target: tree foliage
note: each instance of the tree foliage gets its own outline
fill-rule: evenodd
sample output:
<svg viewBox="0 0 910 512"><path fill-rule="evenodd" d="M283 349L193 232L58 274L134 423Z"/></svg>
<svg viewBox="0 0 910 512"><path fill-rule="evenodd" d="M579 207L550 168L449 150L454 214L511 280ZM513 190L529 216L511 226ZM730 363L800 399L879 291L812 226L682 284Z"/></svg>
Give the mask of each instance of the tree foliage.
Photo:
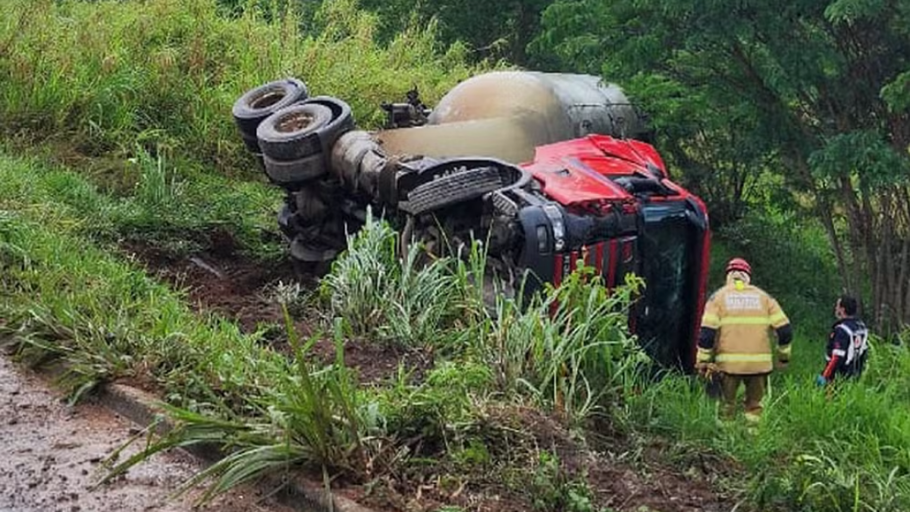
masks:
<svg viewBox="0 0 910 512"><path fill-rule="evenodd" d="M786 0L725 2L685 0L560 0L544 12L542 33L534 44L534 51L556 57L567 67L597 71L622 84L651 113L662 135L662 148L671 160L686 171L691 187L705 196L717 213L738 216L749 185L763 172L779 174L788 191L825 224L846 288L859 292L867 282L874 320L886 327L910 320L910 197L908 193L908 145L910 141L910 2L903 0Z"/></svg>
<svg viewBox="0 0 910 512"><path fill-rule="evenodd" d="M540 13L554 0L501 0L497 1L479 0L361 0L362 7L378 13L383 27L382 36L388 39L401 30L410 22L425 24L434 18L439 24L441 43L448 45L460 41L468 44L473 50L476 59L505 59L519 65L528 64L526 47L539 30Z"/></svg>

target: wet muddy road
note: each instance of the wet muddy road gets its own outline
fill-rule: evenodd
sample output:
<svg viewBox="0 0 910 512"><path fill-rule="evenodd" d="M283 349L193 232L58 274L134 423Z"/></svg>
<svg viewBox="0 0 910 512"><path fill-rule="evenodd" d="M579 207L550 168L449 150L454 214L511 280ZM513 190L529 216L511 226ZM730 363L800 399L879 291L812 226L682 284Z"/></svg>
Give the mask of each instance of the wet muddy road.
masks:
<svg viewBox="0 0 910 512"><path fill-rule="evenodd" d="M149 461L134 467L123 477L97 488L90 488L104 473L100 462L136 431L131 423L99 406L90 404L71 407L60 401L60 394L50 389L47 383L0 355L0 512L63 511L67 512L160 511L189 511L201 491L193 491L179 498L170 498L171 493L199 467L192 458L181 452L156 455ZM250 511L267 511L286 512L290 510L269 500L265 501L248 487L224 496L203 509L229 512Z"/></svg>

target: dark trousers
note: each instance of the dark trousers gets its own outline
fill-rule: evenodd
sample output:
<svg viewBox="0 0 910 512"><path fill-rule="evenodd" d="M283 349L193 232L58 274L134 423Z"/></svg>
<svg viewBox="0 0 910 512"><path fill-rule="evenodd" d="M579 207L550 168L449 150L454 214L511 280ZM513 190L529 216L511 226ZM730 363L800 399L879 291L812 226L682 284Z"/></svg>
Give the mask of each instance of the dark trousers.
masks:
<svg viewBox="0 0 910 512"><path fill-rule="evenodd" d="M760 418L762 411L761 401L764 397L768 374L741 375L729 374L724 374L721 382L722 392L721 417L725 419L735 418L737 406L737 394L741 383L745 386L745 399L744 404L745 420L756 423Z"/></svg>

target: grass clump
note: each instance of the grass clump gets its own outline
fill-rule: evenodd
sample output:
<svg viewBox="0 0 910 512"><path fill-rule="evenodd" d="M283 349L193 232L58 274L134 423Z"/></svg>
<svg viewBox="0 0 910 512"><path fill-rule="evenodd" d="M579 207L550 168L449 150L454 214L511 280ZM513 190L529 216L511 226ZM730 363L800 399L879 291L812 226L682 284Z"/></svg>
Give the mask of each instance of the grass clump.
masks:
<svg viewBox="0 0 910 512"><path fill-rule="evenodd" d="M456 264L453 259L437 259L422 267L422 247L412 244L400 262L398 258L399 237L391 227L372 218L371 213L366 223L370 227L349 238L348 250L333 262L332 270L320 283L320 295L327 308L329 317L343 320L349 335L399 343L412 346L438 341L450 325L460 303L459 282L454 271Z"/></svg>

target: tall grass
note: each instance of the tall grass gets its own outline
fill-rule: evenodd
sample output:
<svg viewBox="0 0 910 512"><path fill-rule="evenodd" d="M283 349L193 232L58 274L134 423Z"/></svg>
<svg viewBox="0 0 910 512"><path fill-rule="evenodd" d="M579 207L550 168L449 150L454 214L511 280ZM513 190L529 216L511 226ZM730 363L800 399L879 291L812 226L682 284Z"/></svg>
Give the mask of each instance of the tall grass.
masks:
<svg viewBox="0 0 910 512"><path fill-rule="evenodd" d="M461 295L454 270L455 262L450 259L437 259L426 265L421 265L423 253L421 246L413 243L399 263L398 257L399 237L391 227L368 214L367 228L349 238L349 248L333 264L332 272L323 279L320 286L320 294L327 305L329 315L342 319L352 335L414 346L439 341L453 318Z"/></svg>
<svg viewBox="0 0 910 512"><path fill-rule="evenodd" d="M251 2L240 16L224 15L216 0L154 0L143 2L56 0L10 0L4 3L4 15L0 27L0 116L7 131L25 133L32 139L64 135L87 154L132 154L136 145L230 170L253 169L252 161L244 155L231 118L231 105L247 88L291 74L307 82L312 94L336 95L351 103L357 120L366 127L376 126L383 115L379 103L400 97L415 84L430 102L456 83L476 70L466 64L462 47L438 48L433 27L412 27L383 48L374 42L375 17L358 10L354 0L326 1L318 14L323 31L307 34L293 6L276 12L266 3Z"/></svg>
<svg viewBox="0 0 910 512"><path fill-rule="evenodd" d="M579 270L566 278L559 288L549 290L548 294L531 299L528 304L500 295L495 297L495 305L486 322L476 332L478 349L494 371L502 389L528 392L543 405L551 407L572 424L576 424L618 399L626 385L635 378L638 365L646 358L627 329L628 307L641 286L641 281L631 276L626 285L609 292L594 269L580 265Z"/></svg>
<svg viewBox="0 0 910 512"><path fill-rule="evenodd" d="M634 278L610 294L593 269L584 268L566 279L564 284L528 301L494 291L485 302L485 254L477 243L463 251L463 258L440 258L421 263L424 248L411 243L406 254L398 257L399 237L387 224L369 217L363 230L349 238L348 250L336 260L330 273L322 280L321 291L330 316L342 319L352 334L377 341L392 340L410 345L429 345L454 350L455 354L477 356L493 369L500 392L529 394L539 403L554 407L572 421L584 419L601 404L604 397L616 396L643 357L627 330L628 306L642 284Z"/></svg>
<svg viewBox="0 0 910 512"><path fill-rule="evenodd" d="M720 428L715 423L715 403L706 398L700 385L682 377L673 377L647 387L640 396L630 397L626 411L629 428L674 439L679 456L684 458L707 451L725 455L745 465L747 480L734 470L723 476L730 478L728 484L740 490L747 502L763 510L852 511L898 511L910 508L910 418L907 414L908 373L904 371L910 363L910 353L904 348L876 342L869 372L858 382L840 382L833 393L815 387L813 380L823 361L822 354L805 353L802 357L815 359L818 364L805 366L806 370L773 374L761 425L756 433L750 433L741 423Z"/></svg>

